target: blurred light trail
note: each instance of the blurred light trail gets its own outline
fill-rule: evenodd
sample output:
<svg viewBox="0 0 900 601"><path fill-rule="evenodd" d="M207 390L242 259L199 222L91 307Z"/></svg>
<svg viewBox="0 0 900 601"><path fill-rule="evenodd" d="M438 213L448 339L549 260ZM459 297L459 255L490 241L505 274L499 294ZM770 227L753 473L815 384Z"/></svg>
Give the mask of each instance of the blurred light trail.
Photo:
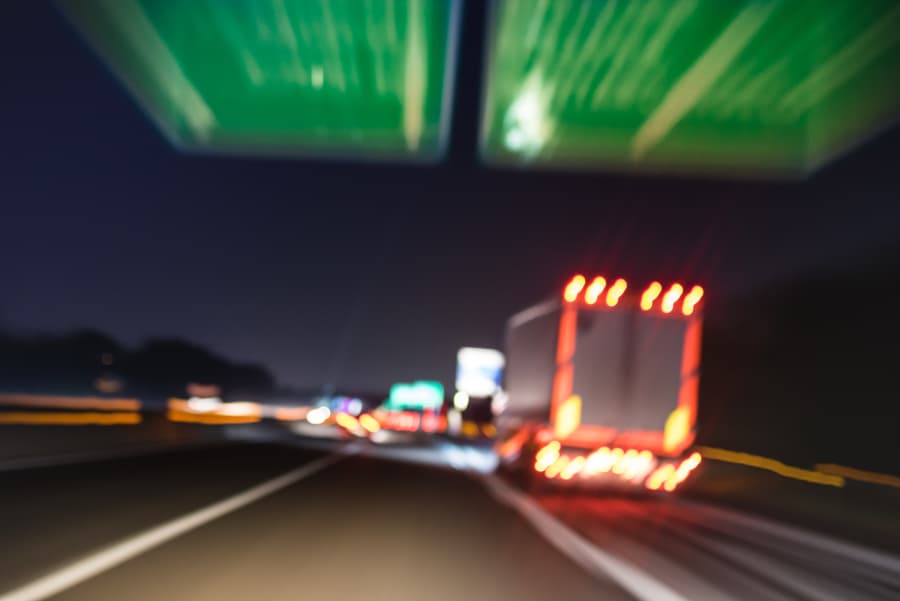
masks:
<svg viewBox="0 0 900 601"><path fill-rule="evenodd" d="M217 397L200 397L192 396L187 401L187 406L191 411L203 413L214 411L221 407L223 403L221 399Z"/></svg>
<svg viewBox="0 0 900 601"><path fill-rule="evenodd" d="M209 398L221 396L221 387L215 384L206 384L191 382L186 387L187 392L190 397Z"/></svg>
<svg viewBox="0 0 900 601"><path fill-rule="evenodd" d="M1 412L0 417L0 424L29 425L130 425L139 424L142 419L141 414L134 412L81 412L77 413L63 412Z"/></svg>
<svg viewBox="0 0 900 601"><path fill-rule="evenodd" d="M461 391L457 391L454 395L453 400L453 404L456 409L460 411L465 411L468 407L470 398L466 392Z"/></svg>
<svg viewBox="0 0 900 601"><path fill-rule="evenodd" d="M283 421L299 421L305 419L310 409L307 407L276 407L273 412L273 416L276 420Z"/></svg>
<svg viewBox="0 0 900 601"><path fill-rule="evenodd" d="M567 285L564 291L564 298L566 301L571 303L576 301L584 286L585 288L586 280L584 276L579 274L573 277L571 281Z"/></svg>
<svg viewBox="0 0 900 601"><path fill-rule="evenodd" d="M167 403L167 417L170 421L179 422L208 424L212 425L234 423L254 423L261 420L263 412L262 406L257 403L243 401L223 403L213 399L188 399L170 398Z"/></svg>
<svg viewBox="0 0 900 601"><path fill-rule="evenodd" d="M261 417L262 413L261 407L258 403L242 401L224 403L215 411L215 415L233 417Z"/></svg>
<svg viewBox="0 0 900 601"><path fill-rule="evenodd" d="M561 479L565 480L569 480L579 473L584 466L585 460L583 456L577 456L570 461L565 467L560 474Z"/></svg>
<svg viewBox="0 0 900 601"><path fill-rule="evenodd" d="M529 437L529 433L527 429L523 429L519 431L512 437L500 444L497 450L498 455L503 458L509 458L519 453Z"/></svg>
<svg viewBox="0 0 900 601"><path fill-rule="evenodd" d="M694 452L680 464L676 470L669 476L664 485L664 489L669 492L674 491L700 463L702 459L700 453Z"/></svg>
<svg viewBox="0 0 900 601"><path fill-rule="evenodd" d="M536 452L534 468L537 472L544 472L559 458L560 444L558 441L552 441Z"/></svg>
<svg viewBox="0 0 900 601"><path fill-rule="evenodd" d="M869 483L900 488L900 477L888 474L862 470L843 466L835 464L815 464L815 470L821 473Z"/></svg>
<svg viewBox="0 0 900 601"><path fill-rule="evenodd" d="M601 276L597 276L587 288L585 295L585 302L589 305L594 305L597 301L604 290L606 286L606 280Z"/></svg>
<svg viewBox="0 0 900 601"><path fill-rule="evenodd" d="M205 424L206 425L221 425L232 424L255 423L261 421L261 415L229 415L204 413L200 414L196 413L169 409L166 414L168 420L173 422Z"/></svg>
<svg viewBox="0 0 900 601"><path fill-rule="evenodd" d="M76 397L49 395L21 394L0 394L0 405L26 407L50 408L89 409L125 411L140 411L141 403L138 399L86 397Z"/></svg>
<svg viewBox="0 0 900 601"><path fill-rule="evenodd" d="M322 425L331 415L331 411L326 407L322 406L313 409L308 412L305 419L311 424L316 425Z"/></svg>
<svg viewBox="0 0 900 601"><path fill-rule="evenodd" d="M645 483L645 487L650 490L659 490L662 486L671 476L675 472L675 467L671 464L664 464L656 469L647 479Z"/></svg>
<svg viewBox="0 0 900 601"><path fill-rule="evenodd" d="M640 303L641 309L645 311L652 309L653 303L660 294L662 290L662 285L658 282L652 282L642 295Z"/></svg>
<svg viewBox="0 0 900 601"><path fill-rule="evenodd" d="M557 457L557 458L544 472L546 477L552 479L559 475L569 463L570 459L567 455L562 455Z"/></svg>
<svg viewBox="0 0 900 601"><path fill-rule="evenodd" d="M359 425L358 419L347 413L339 412L335 419L338 425L348 430L352 431L357 429Z"/></svg>
<svg viewBox="0 0 900 601"><path fill-rule="evenodd" d="M372 416L368 414L364 414L359 417L359 423L361 427L371 434L377 433L380 429L380 425L376 419Z"/></svg>
<svg viewBox="0 0 900 601"><path fill-rule="evenodd" d="M475 438L479 436L479 428L477 422L468 421L464 421L462 425L462 432L464 436L471 438Z"/></svg>
<svg viewBox="0 0 900 601"><path fill-rule="evenodd" d="M824 474L814 470L809 470L786 465L779 461L773 459L741 452L737 452L709 447L697 447L705 458L768 470L785 477L828 486L843 487L845 483L843 476Z"/></svg>
<svg viewBox="0 0 900 601"><path fill-rule="evenodd" d="M588 476L600 473L606 473L610 471L617 460L608 447L602 447L592 453L588 456L584 472Z"/></svg>
<svg viewBox="0 0 900 601"><path fill-rule="evenodd" d="M703 288L695 285L685 297L682 309L683 314L687 316L691 315L694 311L695 307L702 297L704 292Z"/></svg>
<svg viewBox="0 0 900 601"><path fill-rule="evenodd" d="M668 314L672 312L675 304L681 296L683 292L683 287L681 284L675 283L670 288L663 297L661 307L663 312Z"/></svg>
<svg viewBox="0 0 900 601"><path fill-rule="evenodd" d="M607 306L611 307L615 307L618 303L621 297L627 289L627 282L623 279L619 277L613 284L608 291L606 301Z"/></svg>

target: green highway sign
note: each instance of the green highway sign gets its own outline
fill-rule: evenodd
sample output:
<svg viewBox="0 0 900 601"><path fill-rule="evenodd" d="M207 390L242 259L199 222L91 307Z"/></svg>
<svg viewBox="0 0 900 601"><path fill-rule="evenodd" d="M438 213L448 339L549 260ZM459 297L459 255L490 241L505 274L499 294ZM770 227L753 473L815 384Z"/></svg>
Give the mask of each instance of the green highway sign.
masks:
<svg viewBox="0 0 900 601"><path fill-rule="evenodd" d="M389 398L385 404L385 408L392 410L404 410L408 409L419 410L439 410L444 403L444 388L440 382L432 381L417 381L413 383L397 383L391 387Z"/></svg>
<svg viewBox="0 0 900 601"><path fill-rule="evenodd" d="M180 149L269 154L302 154L431 160L440 159L447 145L461 0L60 0L60 5L83 35L122 80L167 137Z"/></svg>
<svg viewBox="0 0 900 601"><path fill-rule="evenodd" d="M497 164L586 168L609 167L657 171L794 174L810 172L872 134L900 113L900 4L893 0L539 0L494 0L490 16L480 150L487 161Z"/></svg>

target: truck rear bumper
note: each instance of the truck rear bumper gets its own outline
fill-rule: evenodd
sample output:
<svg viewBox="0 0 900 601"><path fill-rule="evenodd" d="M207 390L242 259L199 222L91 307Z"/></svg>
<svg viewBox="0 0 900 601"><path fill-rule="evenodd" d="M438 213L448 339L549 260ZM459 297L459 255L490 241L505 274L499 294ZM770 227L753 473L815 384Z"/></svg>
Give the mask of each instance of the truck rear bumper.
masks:
<svg viewBox="0 0 900 601"><path fill-rule="evenodd" d="M562 485L620 487L642 487L651 491L672 492L687 479L703 458L696 451L683 458L660 457L647 450L601 447L595 450L567 447L554 439L540 447L534 456L532 467L535 476Z"/></svg>

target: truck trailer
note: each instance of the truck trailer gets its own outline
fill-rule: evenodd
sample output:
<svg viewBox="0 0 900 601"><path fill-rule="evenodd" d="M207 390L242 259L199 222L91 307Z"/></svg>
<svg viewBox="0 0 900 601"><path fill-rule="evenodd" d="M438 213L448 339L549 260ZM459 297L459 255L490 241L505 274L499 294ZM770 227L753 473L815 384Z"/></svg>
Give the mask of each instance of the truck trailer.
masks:
<svg viewBox="0 0 900 601"><path fill-rule="evenodd" d="M517 313L507 321L505 346L507 361L505 384L507 398L502 413L497 417L498 435L497 449L502 467L542 483L640 487L651 490L674 491L702 461L699 453L690 451L695 438L701 351L703 288L673 283L666 285L656 281L634 291L622 277L609 281L602 276L575 275L558 296Z"/></svg>

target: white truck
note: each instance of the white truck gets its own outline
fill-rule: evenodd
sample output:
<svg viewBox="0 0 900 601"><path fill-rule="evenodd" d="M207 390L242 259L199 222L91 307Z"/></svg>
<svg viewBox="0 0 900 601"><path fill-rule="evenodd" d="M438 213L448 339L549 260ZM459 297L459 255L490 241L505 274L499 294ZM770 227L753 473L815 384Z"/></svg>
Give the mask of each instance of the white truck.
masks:
<svg viewBox="0 0 900 601"><path fill-rule="evenodd" d="M510 317L506 331L506 403L497 419L498 435L497 449L502 466L528 478L560 485L585 484L618 485L673 492L702 461L699 453L690 451L695 438L702 327L702 287L655 282L634 291L624 279L588 278L576 274L559 296Z"/></svg>

